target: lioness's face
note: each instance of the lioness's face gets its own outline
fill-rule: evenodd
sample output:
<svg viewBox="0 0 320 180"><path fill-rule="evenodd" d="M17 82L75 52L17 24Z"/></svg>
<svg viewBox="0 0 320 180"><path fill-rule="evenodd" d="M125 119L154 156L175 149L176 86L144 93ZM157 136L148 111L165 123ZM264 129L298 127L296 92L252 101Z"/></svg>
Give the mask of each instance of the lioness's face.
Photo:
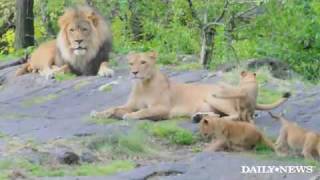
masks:
<svg viewBox="0 0 320 180"><path fill-rule="evenodd" d="M90 22L83 20L77 20L73 22L72 22L67 26L66 31L68 38L67 38L70 44L71 51L72 51L74 55L80 56L81 55L85 55L89 47L88 46L89 42L88 44L89 39L92 29L90 23Z"/></svg>
<svg viewBox="0 0 320 180"><path fill-rule="evenodd" d="M247 71L242 71L240 75L240 81L243 82L255 82L256 80L256 73L251 72Z"/></svg>
<svg viewBox="0 0 320 180"><path fill-rule="evenodd" d="M144 80L150 79L154 73L156 69L155 68L156 59L157 55L155 52L149 52L147 53L137 53L129 54L128 57L128 62L130 70L130 73L133 78L133 79Z"/></svg>

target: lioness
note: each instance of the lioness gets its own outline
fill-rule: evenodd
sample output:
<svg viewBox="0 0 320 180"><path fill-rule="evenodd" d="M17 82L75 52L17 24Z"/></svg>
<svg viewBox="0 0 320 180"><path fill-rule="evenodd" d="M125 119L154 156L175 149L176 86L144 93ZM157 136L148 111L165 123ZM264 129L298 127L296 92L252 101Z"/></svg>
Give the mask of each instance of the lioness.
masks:
<svg viewBox="0 0 320 180"><path fill-rule="evenodd" d="M113 107L101 112L92 112L91 115L97 117L110 117L126 119L151 119L155 120L166 119L175 116L190 116L197 112L216 112L214 108L209 106L204 100L207 96L216 90L216 86L212 85L189 84L181 83L177 83L169 80L168 77L161 72L155 67L157 55L155 52L149 52L147 53L135 53L127 55L130 68L130 72L135 82L129 98L125 105L117 107Z"/></svg>
<svg viewBox="0 0 320 180"><path fill-rule="evenodd" d="M215 92L211 92L212 96L206 97L206 102L217 109L217 110L222 112L226 114L225 119L232 120L237 120L251 122L253 123L253 117L255 110L270 110L276 108L288 100L291 95L289 92L284 93L282 98L274 103L270 104L257 104L256 100L258 93L258 83L256 79L256 73L244 71L242 71L240 75L240 81L238 86L236 87L230 85L224 84L219 85ZM194 122L199 122L201 118L204 113L199 113L194 116L193 119ZM222 104L216 99L223 99L225 100Z"/></svg>
<svg viewBox="0 0 320 180"><path fill-rule="evenodd" d="M282 127L280 131L279 136L276 142L276 152L281 156L285 156L290 155L289 150L294 153L298 153L299 155L303 155L305 158L310 159L319 158L320 154L320 136L318 133L306 130L306 129L299 127L297 123L294 123L290 122L281 115L279 116L274 115L270 112L269 111L270 116L274 119L281 122L282 123Z"/></svg>
<svg viewBox="0 0 320 180"><path fill-rule="evenodd" d="M261 133L256 127L256 126L250 123L238 121L232 121L216 116L204 116L200 122L200 131L203 136L211 136L215 137L210 145L205 149L208 151L218 151L222 149L225 149L237 151L243 151L253 149L258 142L263 143L270 147L274 151L274 144Z"/></svg>
<svg viewBox="0 0 320 180"><path fill-rule="evenodd" d="M39 48L34 51L27 63L23 64L21 68L17 70L16 75L18 76L30 72L37 72L47 77L52 77L55 73L62 72L72 72L78 75L89 75L112 76L113 71L107 67L108 55L111 49L111 33L103 17L90 7L85 6L81 7L76 7L67 9L59 19L58 25L59 23L60 31L56 40L53 40L40 45Z"/></svg>

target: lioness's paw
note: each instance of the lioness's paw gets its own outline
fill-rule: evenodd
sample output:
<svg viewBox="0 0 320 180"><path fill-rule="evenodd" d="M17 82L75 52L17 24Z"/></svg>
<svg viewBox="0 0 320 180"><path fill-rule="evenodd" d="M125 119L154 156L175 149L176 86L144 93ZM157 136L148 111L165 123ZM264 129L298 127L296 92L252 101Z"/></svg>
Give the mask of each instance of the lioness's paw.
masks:
<svg viewBox="0 0 320 180"><path fill-rule="evenodd" d="M132 113L128 113L126 114L121 118L124 120L137 120L138 118Z"/></svg>
<svg viewBox="0 0 320 180"><path fill-rule="evenodd" d="M106 67L102 67L104 68L100 68L98 72L98 76L107 77L113 77L114 75L114 70L111 69Z"/></svg>
<svg viewBox="0 0 320 180"><path fill-rule="evenodd" d="M46 80L53 79L54 79L55 75L54 71L50 70L45 70L47 71L40 71L39 74L44 77L45 77Z"/></svg>
<svg viewBox="0 0 320 180"><path fill-rule="evenodd" d="M90 113L90 117L94 118L98 116L98 112L94 110L93 109Z"/></svg>

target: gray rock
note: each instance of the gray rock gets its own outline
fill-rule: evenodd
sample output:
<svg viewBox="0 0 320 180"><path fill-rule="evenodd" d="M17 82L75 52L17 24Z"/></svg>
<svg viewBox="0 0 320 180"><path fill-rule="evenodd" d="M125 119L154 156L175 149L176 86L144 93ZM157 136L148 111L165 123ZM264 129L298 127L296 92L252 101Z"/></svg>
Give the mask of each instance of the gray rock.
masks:
<svg viewBox="0 0 320 180"><path fill-rule="evenodd" d="M83 152L80 157L81 162L90 163L92 163L98 161L98 159L92 152L86 151L88 152Z"/></svg>
<svg viewBox="0 0 320 180"><path fill-rule="evenodd" d="M57 158L59 162L59 163L63 164L72 165L79 164L79 160L80 160L79 156L75 153L73 152L68 151L60 153L57 156Z"/></svg>
<svg viewBox="0 0 320 180"><path fill-rule="evenodd" d="M103 110L109 107L125 103L131 88L131 83L126 70L116 71L116 76L110 79L97 77L78 77L72 80L60 82L49 80L34 74L25 75L17 78L12 78L16 67L0 70L0 79L4 87L0 89L0 132L9 137L13 136L26 141L31 138L38 143L45 143L58 138L70 138L87 136L110 137L119 133L128 133L133 125L124 121L120 124L97 125L90 121L89 114L92 110ZM162 163L139 167L129 172L103 177L60 177L55 179L144 179L148 178L159 179L244 179L308 179L315 174L290 174L286 176L275 174L268 175L254 174L244 175L240 173L240 165L280 165L284 163L273 160L259 160L246 154L218 153L200 153L191 159L187 158L183 161ZM293 89L296 93L282 106L274 110L275 114L285 110L287 118L297 123L303 127L318 131L320 127L320 113L319 109L320 103L320 86L307 87L298 83ZM208 71L202 70L183 72L174 72L164 69L174 81L192 83L215 83L218 77L208 77ZM48 153L54 157L60 156L61 162L69 164L95 160L88 154L76 154L72 149L62 148L62 150L53 150ZM280 128L280 124L271 120L267 112L258 112L257 126L265 131L268 136L277 136ZM102 92L97 89L102 85L114 81L120 82L114 85L110 92ZM195 124L191 124L191 120L180 124L180 126L197 132L199 127ZM44 162L36 155L30 158L32 162L37 163ZM6 141L0 140L0 152L6 145ZM93 148L89 150L94 150L94 142L91 142Z"/></svg>

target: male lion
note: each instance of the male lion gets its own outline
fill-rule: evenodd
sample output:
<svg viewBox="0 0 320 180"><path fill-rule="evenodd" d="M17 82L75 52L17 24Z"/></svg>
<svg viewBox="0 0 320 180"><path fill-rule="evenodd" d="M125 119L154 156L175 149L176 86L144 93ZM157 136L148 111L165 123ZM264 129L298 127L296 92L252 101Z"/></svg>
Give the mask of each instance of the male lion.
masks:
<svg viewBox="0 0 320 180"><path fill-rule="evenodd" d="M276 150L277 154L281 156L285 156L289 155L289 148L294 154L298 152L298 155L303 155L305 159L310 159L319 158L320 154L320 136L318 133L310 131L301 127L299 127L297 123L290 122L281 115L280 116L274 115L270 112L269 111L270 116L274 119L281 122L282 124L282 128L281 128L279 136L276 142Z"/></svg>
<svg viewBox="0 0 320 180"><path fill-rule="evenodd" d="M238 86L236 87L230 85L224 84L219 85L216 91L212 92L212 95L207 98L206 100L209 104L227 115L223 118L230 120L237 120L250 122L254 123L253 117L255 110L270 110L276 108L288 100L291 95L289 92L284 93L282 98L275 102L271 104L259 104L256 102L258 94L258 83L256 79L256 73L246 71L242 71L240 75L240 81ZM204 113L199 113L194 116L193 121L198 123ZM220 103L217 99L223 99L224 103ZM225 103L229 102L228 104Z"/></svg>
<svg viewBox="0 0 320 180"><path fill-rule="evenodd" d="M226 149L238 151L242 151L249 150L255 147L259 142L265 144L274 150L274 144L261 133L254 124L238 121L233 121L227 120L223 118L215 116L204 116L200 122L200 131L203 136L212 136L216 138L213 141L206 149L208 151L218 151L224 149Z"/></svg>
<svg viewBox="0 0 320 180"><path fill-rule="evenodd" d="M85 6L71 8L67 9L61 17L60 17L58 22L60 30L56 40L53 40L40 45L39 48L34 51L27 63L23 64L21 68L17 70L16 74L17 76L31 72L38 72L46 77L50 77L59 72L71 72L80 75L89 75L112 76L113 71L107 67L108 55L111 50L111 33L106 23L101 15L90 7Z"/></svg>
<svg viewBox="0 0 320 180"><path fill-rule="evenodd" d="M214 108L209 106L204 100L206 97L216 90L216 86L212 85L191 84L177 83L169 80L167 76L160 72L156 67L156 62L157 54L154 52L150 52L146 53L137 53L129 54L128 58L131 74L136 81L131 92L129 99L125 105L117 107L113 107L101 112L92 112L91 115L95 117L110 117L126 119L148 119L157 120L169 118L175 116L190 116L197 112L215 112Z"/></svg>

